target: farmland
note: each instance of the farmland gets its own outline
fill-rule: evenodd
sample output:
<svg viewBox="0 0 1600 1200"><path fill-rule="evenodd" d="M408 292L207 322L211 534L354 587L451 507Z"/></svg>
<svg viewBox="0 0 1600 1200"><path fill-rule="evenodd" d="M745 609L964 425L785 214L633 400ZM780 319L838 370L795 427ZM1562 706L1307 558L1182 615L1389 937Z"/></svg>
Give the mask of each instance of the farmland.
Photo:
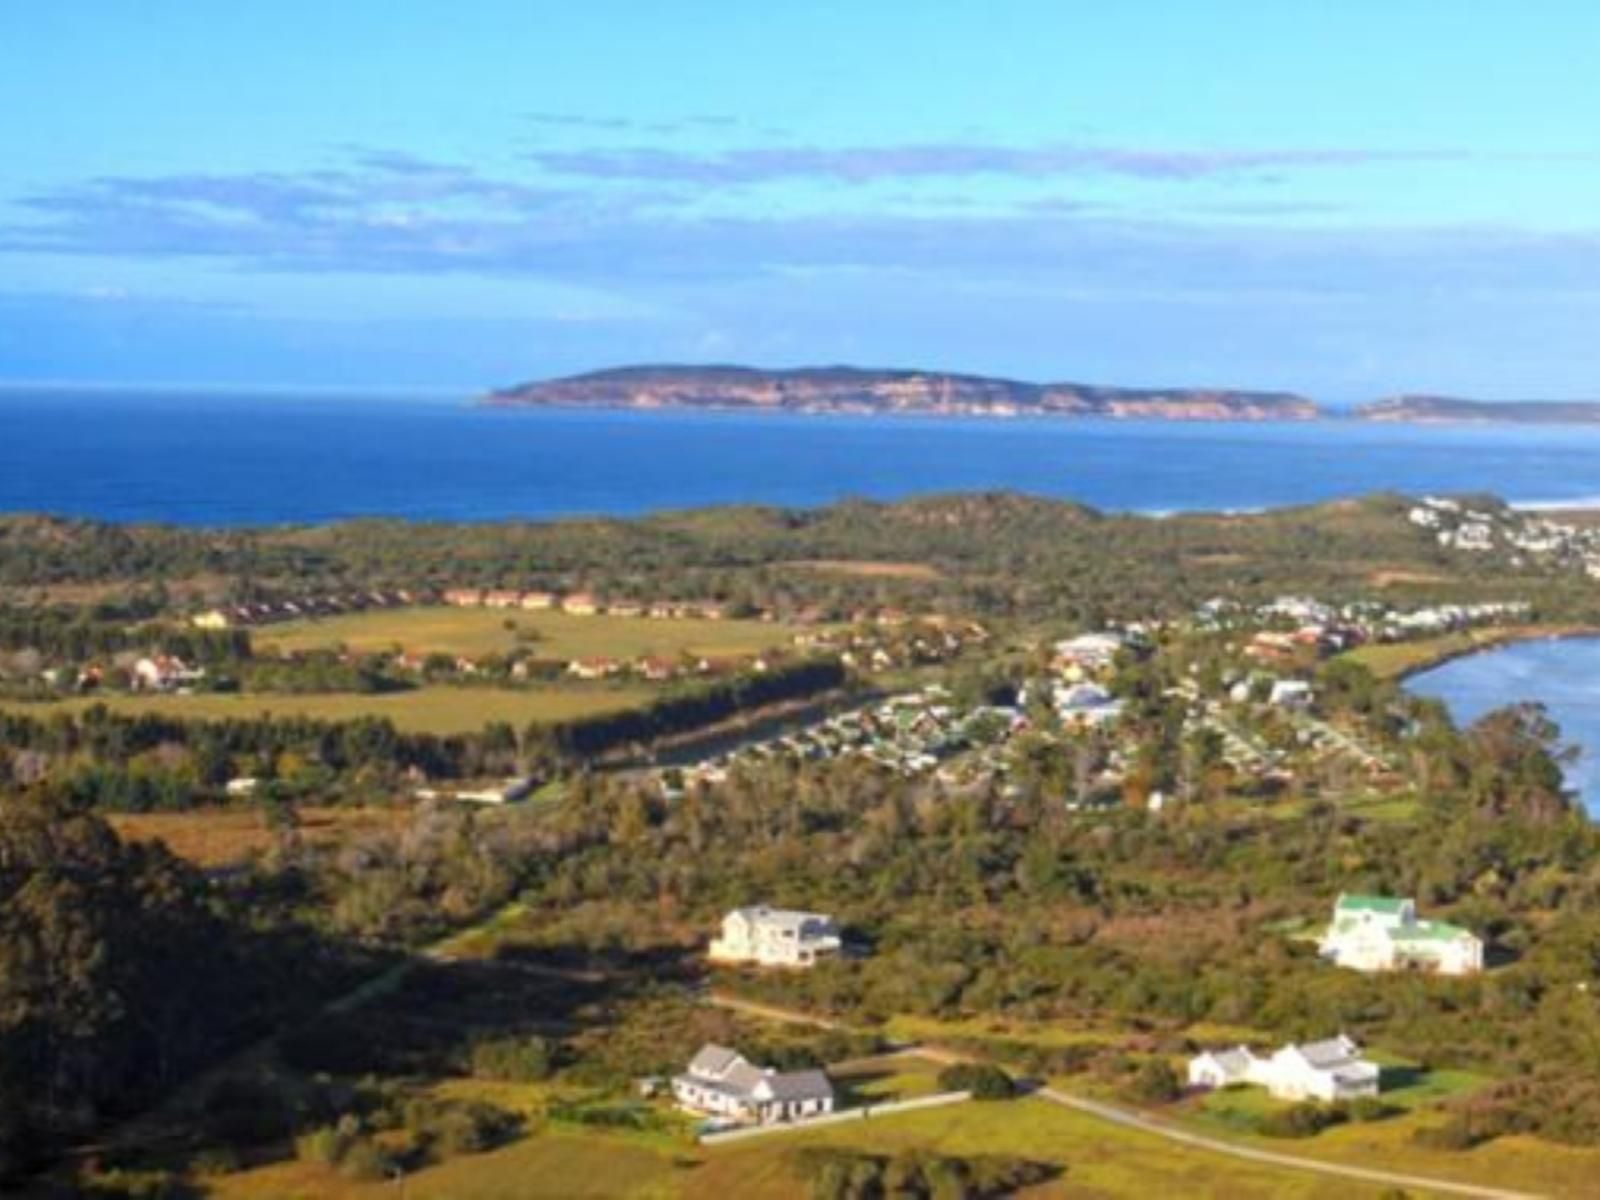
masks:
<svg viewBox="0 0 1600 1200"><path fill-rule="evenodd" d="M655 694L647 687L565 686L520 690L440 685L380 694L332 693L300 694L197 694L113 695L42 702L8 702L0 708L41 719L57 713L77 713L98 703L124 714L153 713L174 718L208 720L255 719L264 715L342 721L367 716L387 718L401 731L445 735L475 732L491 721L516 725L562 721L639 706Z"/></svg>
<svg viewBox="0 0 1600 1200"><path fill-rule="evenodd" d="M775 622L694 618L661 619L478 608L419 607L358 613L264 627L255 635L258 646L268 652L293 653L341 646L353 653L375 653L399 648L410 654L440 653L474 658L529 648L540 658L564 660L598 657L629 659L647 656L674 658L684 654L713 658L747 656L789 641L795 629Z"/></svg>

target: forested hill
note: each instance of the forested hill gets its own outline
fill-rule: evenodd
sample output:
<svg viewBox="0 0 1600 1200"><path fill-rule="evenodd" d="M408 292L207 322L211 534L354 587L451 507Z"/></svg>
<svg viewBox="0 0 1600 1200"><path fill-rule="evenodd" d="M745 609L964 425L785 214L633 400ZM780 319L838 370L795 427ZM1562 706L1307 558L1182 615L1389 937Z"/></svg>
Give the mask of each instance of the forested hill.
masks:
<svg viewBox="0 0 1600 1200"><path fill-rule="evenodd" d="M1355 416L1361 420L1395 422L1503 422L1537 424L1600 424L1600 401L1519 401L1493 402L1432 395L1403 395L1374 402L1356 409Z"/></svg>
<svg viewBox="0 0 1600 1200"><path fill-rule="evenodd" d="M1517 598L1531 585L1527 574L1499 553L1462 556L1440 545L1433 533L1407 520L1409 501L1393 495L1250 515L1190 514L1162 518L1107 514L1066 502L1001 493L930 496L893 503L853 501L815 509L725 507L625 519L591 518L492 524L411 523L392 520L238 530L119 525L48 517L0 517L0 590L18 599L33 589L105 585L174 588L186 596L239 601L382 588L509 587L591 591L619 599L717 599L738 610L786 613L817 607L831 615L890 605L914 611L1094 619L1109 613L1174 616L1213 596L1266 597L1295 591L1333 596L1366 592L1376 580L1441 597ZM1573 604L1592 602L1592 585L1579 573L1537 572L1549 605L1570 591Z"/></svg>
<svg viewBox="0 0 1600 1200"><path fill-rule="evenodd" d="M981 376L933 372L832 367L765 370L736 366L629 366L547 381L523 383L490 393L485 402L509 406L556 406L648 409L691 408L769 411L998 416L1037 415L1196 420L1310 420L1322 415L1310 399L1289 393L1200 388L1154 389L1092 386L1074 383L1033 383Z"/></svg>

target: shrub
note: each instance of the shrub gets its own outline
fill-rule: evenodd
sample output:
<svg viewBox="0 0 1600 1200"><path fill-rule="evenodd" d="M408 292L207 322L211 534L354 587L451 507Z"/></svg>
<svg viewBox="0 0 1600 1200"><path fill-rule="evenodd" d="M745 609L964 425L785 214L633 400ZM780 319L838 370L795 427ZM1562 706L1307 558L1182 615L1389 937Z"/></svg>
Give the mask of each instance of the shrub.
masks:
<svg viewBox="0 0 1600 1200"><path fill-rule="evenodd" d="M938 1086L945 1091L969 1091L975 1100L995 1100L1011 1098L1015 1092L1015 1084L1009 1075L999 1067L985 1063L959 1063L945 1068L938 1074Z"/></svg>
<svg viewBox="0 0 1600 1200"><path fill-rule="evenodd" d="M1326 1128L1342 1123L1348 1119L1346 1112L1338 1107L1307 1102L1292 1105L1287 1108L1265 1114L1257 1123L1257 1131L1264 1136L1284 1138L1302 1138L1314 1136Z"/></svg>
<svg viewBox="0 0 1600 1200"><path fill-rule="evenodd" d="M1477 1134L1466 1120L1458 1116L1441 1126L1418 1128L1412 1136L1417 1145L1430 1149L1458 1152L1472 1149L1486 1139Z"/></svg>
<svg viewBox="0 0 1600 1200"><path fill-rule="evenodd" d="M1058 1170L1049 1164L1004 1156L976 1156L971 1159L919 1151L906 1151L892 1157L834 1147L808 1147L794 1152L789 1159L792 1170L808 1183L814 1200L861 1200L894 1197L898 1200L991 1200L1049 1180Z"/></svg>
<svg viewBox="0 0 1600 1200"><path fill-rule="evenodd" d="M339 1172L353 1181L378 1181L386 1178L395 1170L395 1165L385 1151L368 1137L359 1137L348 1145L339 1163Z"/></svg>
<svg viewBox="0 0 1600 1200"><path fill-rule="evenodd" d="M1175 1071L1166 1059L1157 1057L1147 1060L1139 1069L1125 1090L1126 1095L1136 1102L1150 1104L1168 1103L1182 1095L1183 1087Z"/></svg>
<svg viewBox="0 0 1600 1200"><path fill-rule="evenodd" d="M1398 1115L1402 1110L1398 1106L1387 1103L1375 1097L1362 1096L1351 1101L1348 1106L1349 1117L1358 1122L1370 1122L1384 1120Z"/></svg>
<svg viewBox="0 0 1600 1200"><path fill-rule="evenodd" d="M303 1161L330 1166L338 1163L346 1147L346 1139L333 1126L324 1126L313 1129L297 1138L295 1144L296 1156Z"/></svg>
<svg viewBox="0 0 1600 1200"><path fill-rule="evenodd" d="M512 1082L534 1082L547 1079L554 1069L554 1057L549 1043L541 1037L484 1039L474 1045L471 1057L471 1070L475 1077Z"/></svg>

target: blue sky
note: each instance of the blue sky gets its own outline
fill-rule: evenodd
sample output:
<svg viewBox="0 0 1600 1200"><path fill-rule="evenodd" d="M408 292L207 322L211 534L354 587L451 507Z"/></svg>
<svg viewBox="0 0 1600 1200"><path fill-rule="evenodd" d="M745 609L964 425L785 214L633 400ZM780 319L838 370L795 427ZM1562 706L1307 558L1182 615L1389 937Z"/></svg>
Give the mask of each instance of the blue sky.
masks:
<svg viewBox="0 0 1600 1200"><path fill-rule="evenodd" d="M1036 379L1284 387L1339 401L1403 390L1520 398L1600 396L1600 85L1593 81L1600 5L1306 2L713 4L589 3L25 3L0 3L0 379L466 389L632 361L845 362L968 370Z"/></svg>

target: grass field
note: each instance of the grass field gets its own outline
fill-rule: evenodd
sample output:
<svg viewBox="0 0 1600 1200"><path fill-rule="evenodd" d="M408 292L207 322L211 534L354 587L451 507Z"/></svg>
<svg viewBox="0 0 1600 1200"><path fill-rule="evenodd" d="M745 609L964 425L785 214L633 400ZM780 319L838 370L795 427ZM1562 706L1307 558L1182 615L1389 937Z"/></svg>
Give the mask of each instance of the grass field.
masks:
<svg viewBox="0 0 1600 1200"><path fill-rule="evenodd" d="M1379 679L1394 679L1423 670L1457 656L1518 640L1575 635L1593 632L1591 628L1579 626L1507 626L1468 630L1411 642L1367 645L1348 652L1343 657L1366 666Z"/></svg>
<svg viewBox="0 0 1600 1200"><path fill-rule="evenodd" d="M376 694L337 693L295 695L279 694L111 695L44 702L8 702L0 705L4 710L43 719L56 712L77 712L98 703L125 714L155 713L186 719L254 719L264 714L338 721L370 716L389 718L401 731L446 734L477 732L485 723L503 721L516 726L569 719L629 708L645 703L656 694L646 687L551 687L534 691L469 687L429 686L408 691Z"/></svg>
<svg viewBox="0 0 1600 1200"><path fill-rule="evenodd" d="M477 657L529 647L537 657L564 660L597 657L632 659L645 656L674 658L683 653L715 658L748 655L789 642L796 629L775 622L570 615L557 612L440 607L372 611L265 627L255 632L254 641L261 649L288 653L341 645L357 654L384 651L397 646L413 654L441 653Z"/></svg>
<svg viewBox="0 0 1600 1200"><path fill-rule="evenodd" d="M1373 1200L1381 1189L1245 1163L1183 1148L1142 1133L1107 1124L1039 1100L977 1104L891 1116L716 1148L675 1145L643 1137L586 1131L546 1130L491 1153L455 1159L408 1178L405 1194L415 1200L510 1200L514 1197L583 1200L720 1196L752 1200L804 1200L809 1191L787 1166L791 1151L806 1144L850 1147L884 1153L917 1148L958 1155L1007 1154L1056 1163L1063 1171L1057 1180L1025 1194L1035 1200L1048 1198L1180 1196L1211 1200ZM307 1199L376 1200L397 1194L395 1183L352 1184L326 1169L293 1162L217 1179L211 1194L224 1200Z"/></svg>
<svg viewBox="0 0 1600 1200"><path fill-rule="evenodd" d="M120 836L129 841L163 841L177 855L206 868L239 863L252 852L267 850L278 838L268 827L261 812L249 806L167 813L107 814L107 819ZM300 839L313 844L326 844L367 833L391 831L405 824L412 812L405 804L380 807L300 807L296 811Z"/></svg>

